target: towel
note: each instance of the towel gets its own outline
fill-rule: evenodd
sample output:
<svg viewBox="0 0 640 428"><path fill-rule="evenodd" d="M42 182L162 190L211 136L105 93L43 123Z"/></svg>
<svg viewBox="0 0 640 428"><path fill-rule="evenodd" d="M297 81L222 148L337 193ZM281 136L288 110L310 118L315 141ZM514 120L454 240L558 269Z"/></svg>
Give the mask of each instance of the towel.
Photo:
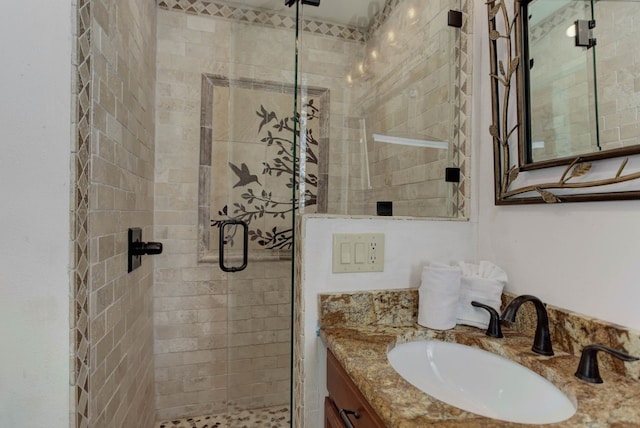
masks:
<svg viewBox="0 0 640 428"><path fill-rule="evenodd" d="M421 285L419 289L418 320L418 324L430 328L440 330L452 329L456 324L457 308L459 300L461 271L460 267L437 263L432 262L423 268Z"/></svg>
<svg viewBox="0 0 640 428"><path fill-rule="evenodd" d="M473 307L470 302L475 301L491 306L499 312L501 304L501 297L503 289L506 284L508 279L506 273L501 268L490 262L486 261L482 261L477 264L462 262L458 263L462 273L460 291L460 295L457 310L457 323L473 326L480 328L487 328L489 323L490 317L488 312L484 309Z"/></svg>

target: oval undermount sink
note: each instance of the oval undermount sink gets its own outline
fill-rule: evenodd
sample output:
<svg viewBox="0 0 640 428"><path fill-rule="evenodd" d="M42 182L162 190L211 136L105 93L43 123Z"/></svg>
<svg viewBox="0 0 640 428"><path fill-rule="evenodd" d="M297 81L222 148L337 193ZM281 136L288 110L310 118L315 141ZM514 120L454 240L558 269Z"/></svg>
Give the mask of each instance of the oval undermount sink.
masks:
<svg viewBox="0 0 640 428"><path fill-rule="evenodd" d="M570 418L576 411L576 407L558 388L541 376L521 365L501 356L479 349L459 344L432 340L425 340L400 344L388 352L388 360L396 371L407 381L429 395L455 407L487 417L517 423L540 424L560 422Z"/></svg>

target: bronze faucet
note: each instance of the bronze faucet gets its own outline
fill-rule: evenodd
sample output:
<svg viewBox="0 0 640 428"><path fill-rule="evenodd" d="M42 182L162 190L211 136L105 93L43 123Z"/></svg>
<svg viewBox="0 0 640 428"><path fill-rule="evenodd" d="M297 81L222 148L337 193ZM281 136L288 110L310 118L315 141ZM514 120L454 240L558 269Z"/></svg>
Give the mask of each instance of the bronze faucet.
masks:
<svg viewBox="0 0 640 428"><path fill-rule="evenodd" d="M532 351L541 355L550 356L554 355L550 334L548 317L545 305L539 298L531 295L523 295L513 299L504 309L501 316L502 320L510 322L515 322L517 312L521 305L526 302L532 302L535 306L537 317L537 323Z"/></svg>

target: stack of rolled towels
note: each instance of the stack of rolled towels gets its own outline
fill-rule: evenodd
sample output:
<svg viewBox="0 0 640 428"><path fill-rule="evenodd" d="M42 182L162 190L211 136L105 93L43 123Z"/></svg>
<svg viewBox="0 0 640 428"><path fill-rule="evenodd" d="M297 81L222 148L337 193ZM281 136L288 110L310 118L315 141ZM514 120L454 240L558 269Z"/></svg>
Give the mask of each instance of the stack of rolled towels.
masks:
<svg viewBox="0 0 640 428"><path fill-rule="evenodd" d="M489 314L486 310L472 306L471 302L476 301L500 310L502 291L507 282L507 274L500 268L487 260L476 263L459 262L451 265L435 262L430 262L424 267L419 290L418 323L423 326L440 330L450 329L459 324L469 325L485 329L489 323Z"/></svg>

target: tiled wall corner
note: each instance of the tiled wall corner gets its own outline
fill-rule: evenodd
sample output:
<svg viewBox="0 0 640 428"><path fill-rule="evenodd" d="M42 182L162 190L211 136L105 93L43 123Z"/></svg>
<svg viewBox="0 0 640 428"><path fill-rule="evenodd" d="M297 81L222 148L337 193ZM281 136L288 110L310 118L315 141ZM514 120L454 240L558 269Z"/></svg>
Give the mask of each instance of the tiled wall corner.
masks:
<svg viewBox="0 0 640 428"><path fill-rule="evenodd" d="M74 283L74 345L75 423L77 427L144 427L153 425L153 383L151 267L153 263L148 257L138 271L127 275L127 227L142 226L147 239L152 238L154 149L155 27L156 6L153 0L120 2L109 0L77 0L76 69L76 151L73 165L75 184L73 225L75 250Z"/></svg>

